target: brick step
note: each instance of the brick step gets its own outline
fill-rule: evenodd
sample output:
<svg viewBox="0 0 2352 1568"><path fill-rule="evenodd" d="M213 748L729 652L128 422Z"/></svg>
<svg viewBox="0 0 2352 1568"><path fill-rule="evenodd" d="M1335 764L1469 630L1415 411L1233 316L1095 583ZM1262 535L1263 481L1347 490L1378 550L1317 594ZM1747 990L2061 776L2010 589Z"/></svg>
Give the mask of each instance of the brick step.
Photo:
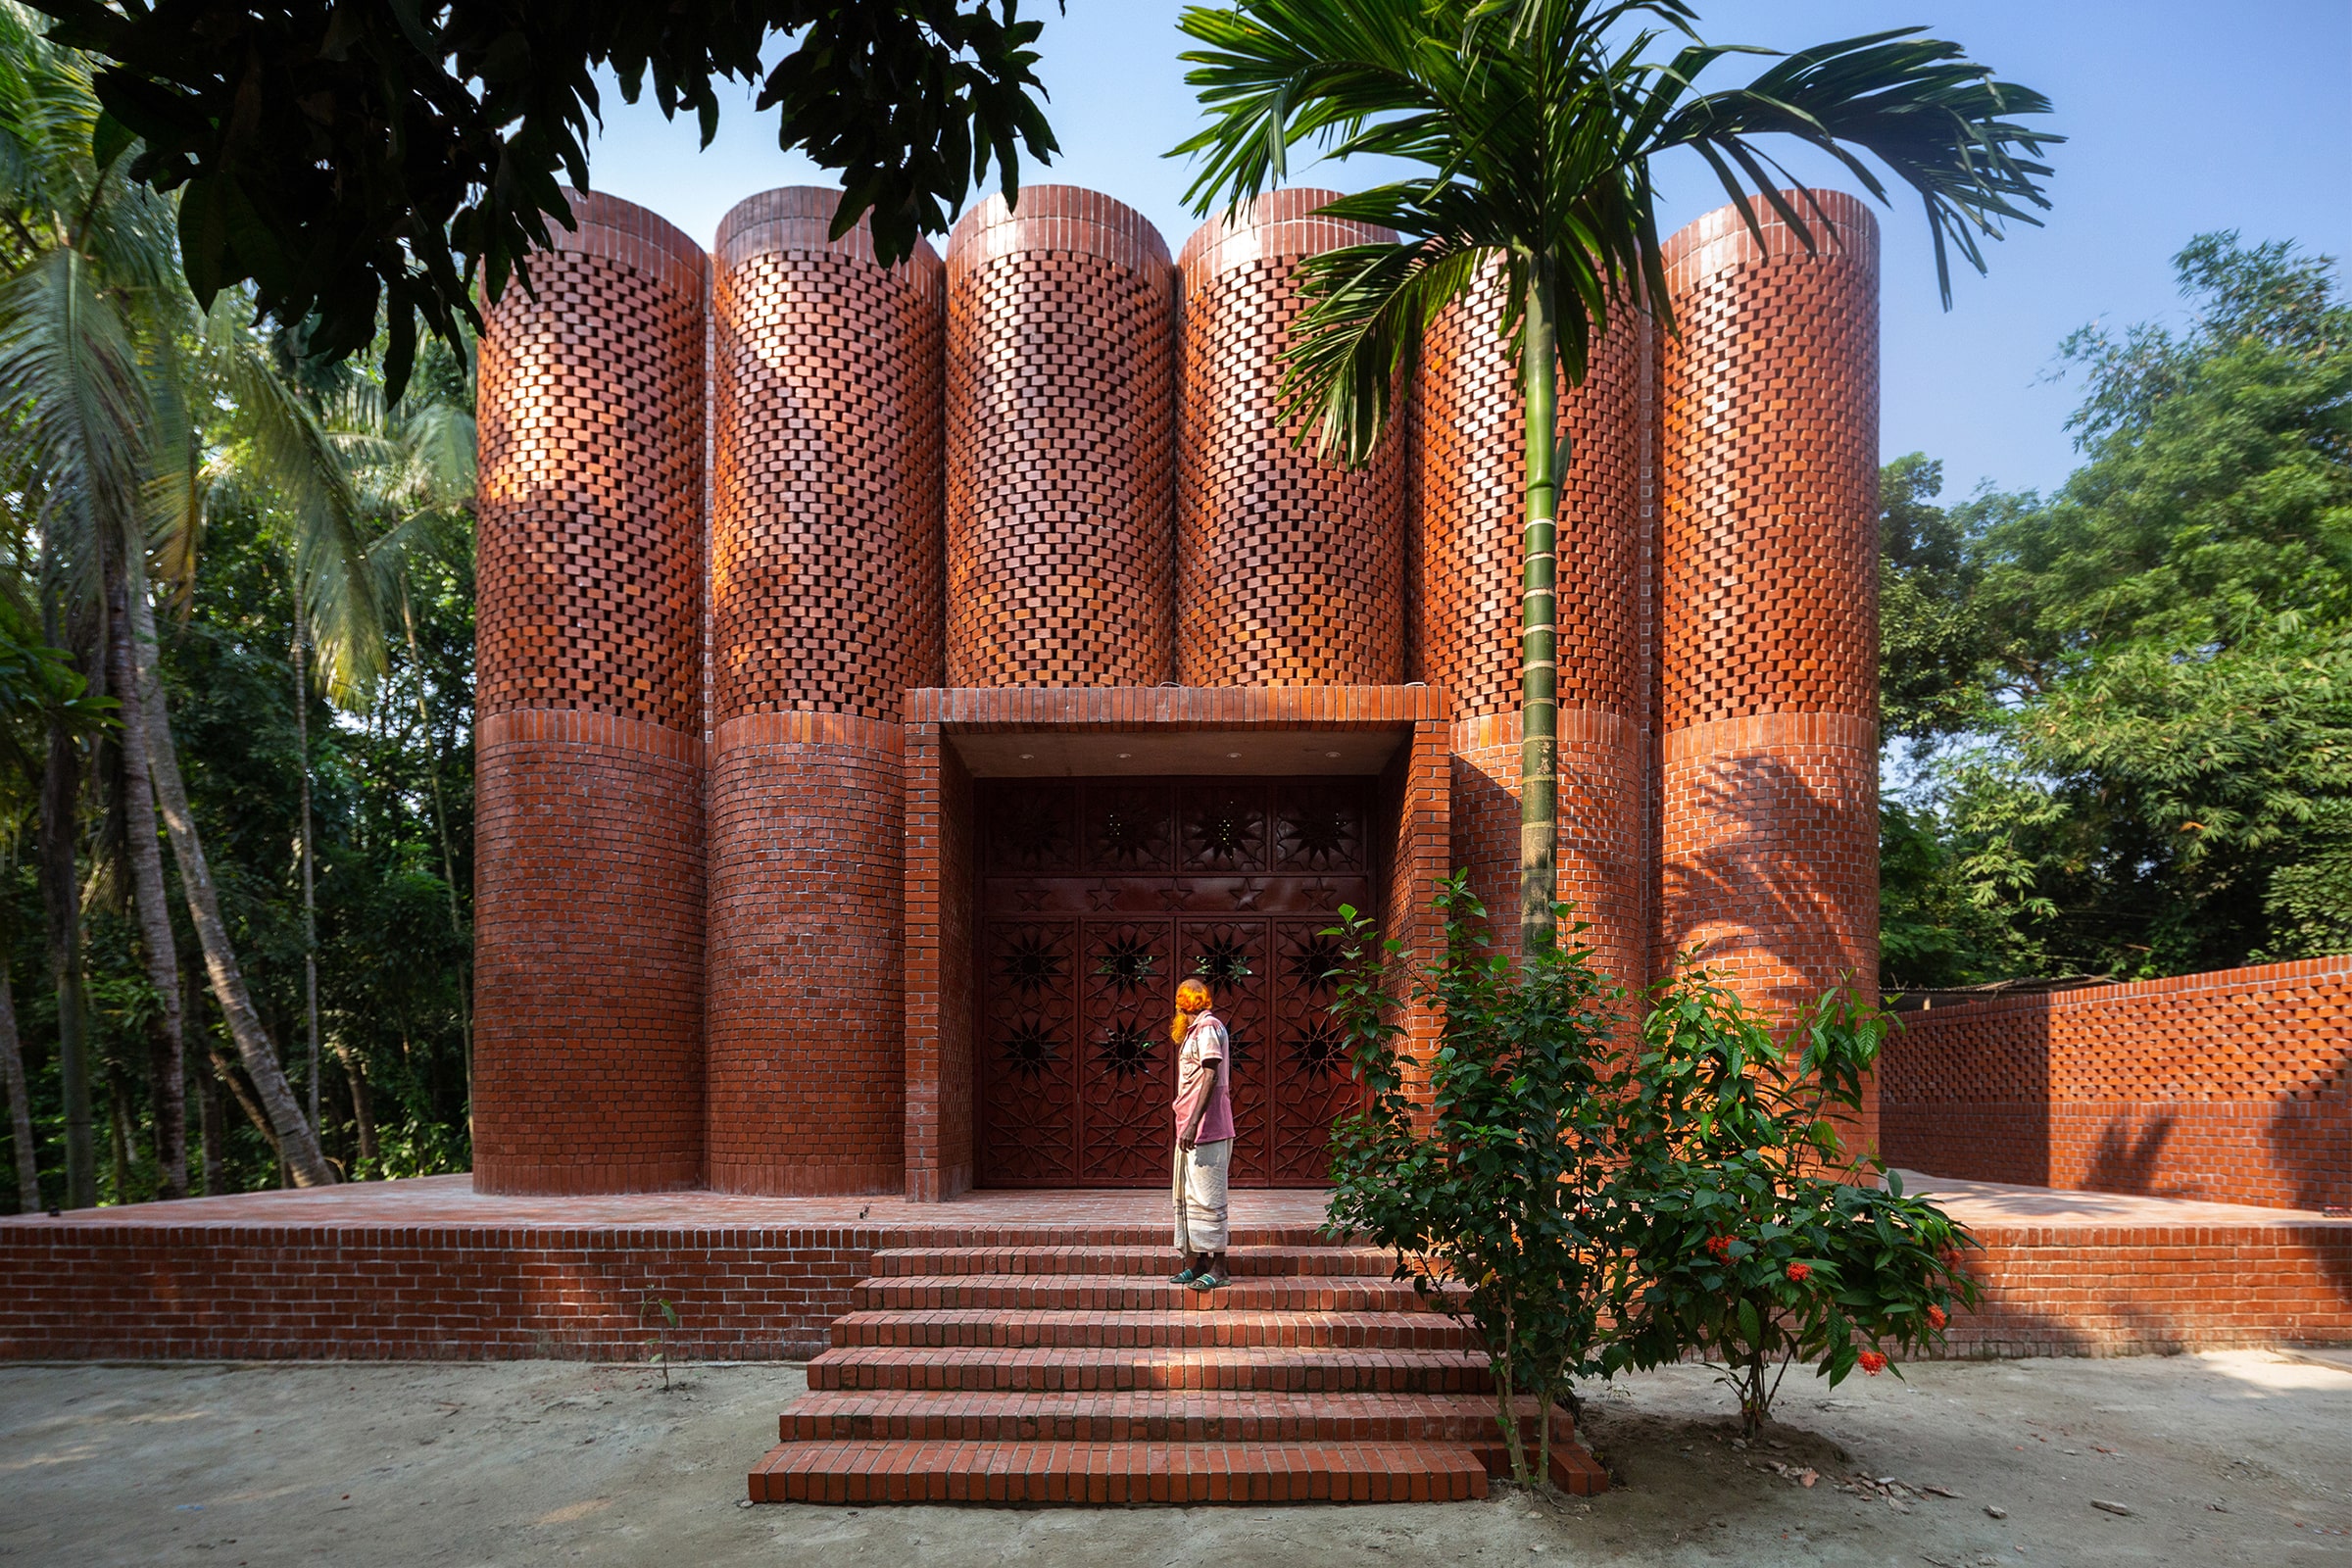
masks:
<svg viewBox="0 0 2352 1568"><path fill-rule="evenodd" d="M1181 1349L1157 1348L1047 1348L859 1347L826 1350L808 1364L808 1388L815 1392L897 1390L998 1392L1239 1391L1439 1394L1485 1393L1494 1387L1485 1355L1466 1349L1425 1350L1250 1348Z"/></svg>
<svg viewBox="0 0 2352 1568"><path fill-rule="evenodd" d="M1169 1284L1165 1279L1134 1274L1061 1275L911 1275L869 1279L854 1289L853 1305L861 1310L1080 1310L1098 1312L1200 1312L1267 1311L1421 1313L1432 1309L1406 1282L1337 1276L1314 1278L1240 1276L1227 1288L1205 1292Z"/></svg>
<svg viewBox="0 0 2352 1568"><path fill-rule="evenodd" d="M1115 1275L1164 1278L1177 1269L1179 1259L1163 1236L1152 1246L1064 1246L887 1249L873 1252L868 1268L878 1278L990 1275ZM1394 1266L1388 1254L1369 1248L1299 1244L1276 1246L1237 1244L1227 1251L1228 1271L1236 1277L1344 1277L1388 1279Z"/></svg>
<svg viewBox="0 0 2352 1568"><path fill-rule="evenodd" d="M1123 1393L945 1393L884 1391L808 1394L780 1415L779 1438L787 1443L855 1440L1125 1443L1336 1442L1445 1442L1500 1446L1492 1393L1442 1395L1366 1393L1305 1394L1264 1392ZM1554 1445L1573 1443L1574 1423L1567 1411L1554 1407ZM1533 1416L1533 1397L1521 1396L1523 1419Z"/></svg>
<svg viewBox="0 0 2352 1568"><path fill-rule="evenodd" d="M839 1503L965 1502L1043 1504L1357 1502L1460 1500L1487 1495L1487 1472L1478 1454L1461 1445L1401 1443L1225 1444L914 1442L848 1441L779 1445L750 1474L751 1500Z"/></svg>
<svg viewBox="0 0 2352 1568"><path fill-rule="evenodd" d="M837 1348L868 1347L1193 1350L1204 1348L1269 1347L1369 1350L1451 1350L1468 1345L1468 1333L1451 1319L1436 1313L1392 1311L1358 1312L1141 1310L1106 1313L1087 1310L1008 1311L959 1308L916 1311L852 1311L831 1324L831 1343Z"/></svg>
<svg viewBox="0 0 2352 1568"><path fill-rule="evenodd" d="M1011 1223L986 1226L912 1228L898 1232L900 1247L959 1250L989 1249L1099 1250L1125 1248L1172 1250L1172 1212L1169 1218L1141 1223L1107 1223L1074 1228L1064 1225ZM1258 1225L1236 1223L1229 1230L1233 1247L1325 1249L1348 1245L1335 1241L1315 1225ZM1154 1208L1165 1208L1167 1200L1162 1196Z"/></svg>

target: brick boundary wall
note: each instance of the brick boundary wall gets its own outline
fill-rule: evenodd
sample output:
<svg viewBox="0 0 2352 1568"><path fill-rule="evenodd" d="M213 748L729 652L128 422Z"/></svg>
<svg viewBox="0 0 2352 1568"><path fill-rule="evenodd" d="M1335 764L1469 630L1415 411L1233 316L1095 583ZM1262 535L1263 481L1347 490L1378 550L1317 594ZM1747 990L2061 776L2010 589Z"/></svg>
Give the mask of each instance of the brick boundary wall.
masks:
<svg viewBox="0 0 2352 1568"><path fill-rule="evenodd" d="M1905 1014L1906 1028L1888 1047L1881 1081L1884 1141L1889 1162L1941 1176L2307 1209L2352 1205L2352 955L2060 993L1993 999Z"/></svg>
<svg viewBox="0 0 2352 1568"><path fill-rule="evenodd" d="M1164 1245L1162 1227L644 1226L609 1225L49 1226L0 1226L0 1290L13 1304L0 1323L0 1361L122 1358L250 1359L644 1359L654 1325L649 1296L669 1299L682 1317L670 1352L683 1359L802 1360L819 1351L877 1249L925 1247ZM1983 1227L1966 1266L1987 1291L1979 1312L1954 1321L1946 1356L2104 1355L2352 1343L2352 1222L2303 1224Z"/></svg>

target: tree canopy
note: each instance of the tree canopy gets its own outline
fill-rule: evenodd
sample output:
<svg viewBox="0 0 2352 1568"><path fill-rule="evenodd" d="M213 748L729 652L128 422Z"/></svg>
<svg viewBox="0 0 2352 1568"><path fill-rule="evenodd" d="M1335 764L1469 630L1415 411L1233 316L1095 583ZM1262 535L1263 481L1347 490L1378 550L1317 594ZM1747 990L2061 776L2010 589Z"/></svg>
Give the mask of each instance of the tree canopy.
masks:
<svg viewBox="0 0 2352 1568"><path fill-rule="evenodd" d="M52 37L108 60L95 84L107 112L96 145L102 163L128 154L131 177L179 196L179 239L187 279L204 305L228 285L251 284L259 310L285 326L310 321L310 349L333 359L367 348L388 318L387 391L396 401L409 375L418 319L446 338L479 319L468 287L477 270L492 299L571 216L558 177L590 186L587 137L603 107L597 74L609 70L631 104L648 91L666 117L691 111L708 145L719 122L718 82L760 83L757 110L777 112L779 143L842 172L846 191L833 224L838 236L869 213L880 259L895 262L925 232L940 232L993 163L1016 194L1021 152L1046 161L1056 150L1032 71L1040 24L1018 18L1018 0L730 0L649 6L595 0L456 0L422 5L299 0L261 8L223 0L111 6L96 0L29 0L58 23Z"/></svg>
<svg viewBox="0 0 2352 1568"><path fill-rule="evenodd" d="M2352 315L2332 260L2225 232L2198 235L2174 261L2191 318L2184 326L2084 327L2060 347L2060 368L2083 388L2072 421L2084 461L2054 496L1983 493L1947 510L1936 504L1941 473L1918 455L1889 466L1883 527L1884 683L1887 729L1910 745L1908 797L1889 809L1886 866L1889 980L1916 986L2036 971L2154 975L2352 950ZM1912 924L1942 939L1938 954L1903 946ZM1933 907L1973 911L1961 925L1923 917Z"/></svg>

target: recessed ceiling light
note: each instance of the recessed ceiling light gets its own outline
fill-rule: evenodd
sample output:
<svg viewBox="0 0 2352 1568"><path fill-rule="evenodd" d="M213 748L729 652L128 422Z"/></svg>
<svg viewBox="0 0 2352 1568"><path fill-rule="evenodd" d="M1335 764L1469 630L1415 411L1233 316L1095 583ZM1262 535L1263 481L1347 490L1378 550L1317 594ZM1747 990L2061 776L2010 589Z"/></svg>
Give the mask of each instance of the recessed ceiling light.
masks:
<svg viewBox="0 0 2352 1568"><path fill-rule="evenodd" d="M1129 752L1122 752L1117 754L1118 759L1123 760L1128 760L1132 758L1133 754Z"/></svg>
<svg viewBox="0 0 2352 1568"><path fill-rule="evenodd" d="M1324 754L1326 758L1335 760L1340 758L1342 754L1338 751L1328 751Z"/></svg>
<svg viewBox="0 0 2352 1568"><path fill-rule="evenodd" d="M1034 753L1023 753L1018 755L1022 760L1034 760Z"/></svg>
<svg viewBox="0 0 2352 1568"><path fill-rule="evenodd" d="M1227 755L1230 760L1240 760L1243 755L1241 752L1229 752Z"/></svg>

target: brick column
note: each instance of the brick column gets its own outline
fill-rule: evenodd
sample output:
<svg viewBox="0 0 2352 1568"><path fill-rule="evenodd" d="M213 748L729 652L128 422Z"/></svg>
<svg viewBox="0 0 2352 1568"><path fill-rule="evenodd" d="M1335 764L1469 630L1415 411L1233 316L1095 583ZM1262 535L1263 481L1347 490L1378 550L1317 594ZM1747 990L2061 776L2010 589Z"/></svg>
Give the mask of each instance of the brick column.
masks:
<svg viewBox="0 0 2352 1568"><path fill-rule="evenodd" d="M1859 201L1838 192L1820 194L1837 231L1812 223L1823 252L1813 257L1768 213L1760 246L1734 209L1721 209L1686 227L1666 245L1670 290L1683 336L1665 347L1662 398L1664 463L1660 967L1690 948L1777 1021L1841 978L1867 991L1877 980L1877 223ZM1861 1135L1876 1137L1875 1094Z"/></svg>
<svg viewBox="0 0 2352 1568"><path fill-rule="evenodd" d="M1280 357L1304 305L1294 278L1300 258L1341 247L1396 239L1390 230L1313 216L1336 192L1298 188L1261 195L1243 212L1214 217L1196 230L1182 252L1182 382L1176 514L1176 680L1185 686L1393 684L1404 677L1407 410L1363 469L1350 471L1297 446L1279 412Z"/></svg>
<svg viewBox="0 0 2352 1568"><path fill-rule="evenodd" d="M706 257L688 237L649 213L604 196L569 193L579 226L529 263L535 294L514 285L491 312L479 351L474 1182L483 1192L584 1193L694 1187L702 1179L703 842L700 656Z"/></svg>
<svg viewBox="0 0 2352 1568"><path fill-rule="evenodd" d="M1651 341L1647 317L1627 308L1614 314L1580 388L1561 390L1562 422L1571 444L1557 511L1558 892L1576 905L1599 967L1633 989L1647 980L1650 869L1645 833L1651 718L1642 651L1646 414L1640 381ZM1446 313L1428 334L1421 375L1419 591L1415 599L1422 676L1452 695L1453 864L1468 869L1502 946L1517 950L1521 713L1520 648L1525 426L1507 343L1496 332L1502 303L1495 289Z"/></svg>
<svg viewBox="0 0 2352 1568"><path fill-rule="evenodd" d="M1170 519L1175 392L1173 277L1163 240L1139 214L1092 191L1050 185L1024 187L1016 212L990 196L958 222L948 251L948 684L958 687L1158 684L1171 670Z"/></svg>
<svg viewBox="0 0 2352 1568"><path fill-rule="evenodd" d="M710 795L709 1183L718 1190L771 1194L892 1193L903 1188L905 948L902 694L939 681L942 626L942 263L927 245L894 270L878 268L864 224L836 242L826 237L838 191L792 187L748 199L721 221L715 264L712 739Z"/></svg>

